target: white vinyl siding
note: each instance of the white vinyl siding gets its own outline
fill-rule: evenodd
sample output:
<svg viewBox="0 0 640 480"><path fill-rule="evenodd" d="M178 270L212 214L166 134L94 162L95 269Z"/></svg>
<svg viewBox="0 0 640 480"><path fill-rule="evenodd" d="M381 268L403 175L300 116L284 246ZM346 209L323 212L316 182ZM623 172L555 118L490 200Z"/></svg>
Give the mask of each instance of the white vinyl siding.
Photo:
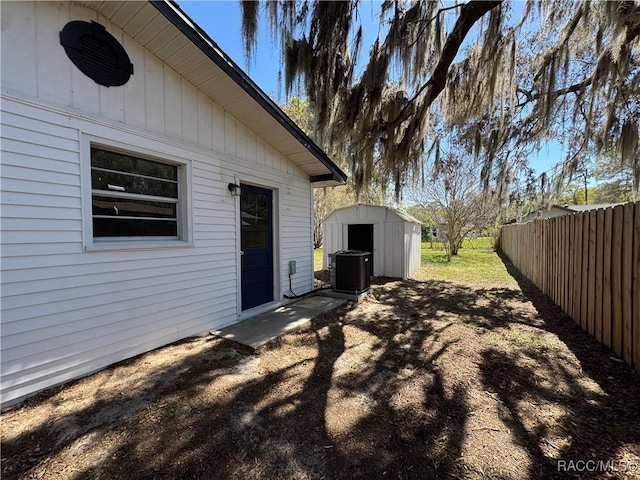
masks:
<svg viewBox="0 0 640 480"><path fill-rule="evenodd" d="M288 260L296 260L298 272L292 280L296 295L312 289L311 226L311 187L307 175L281 153L210 99L95 12L77 5L47 2L3 2L3 22L1 123L2 169L1 187L2 203L2 400L3 404L176 340L236 322L239 316L237 201L227 190L227 184L238 180L274 190L276 223L276 301L288 292ZM86 168L86 147L96 137L102 143L118 145L134 155L138 150L162 158L179 159L192 170L188 184L189 204L187 213L193 237L183 247L128 250L86 251L86 223L90 217L90 173ZM134 65L134 74L124 87L100 87L72 66L58 40L58 33L69 20L97 20L124 45Z"/></svg>

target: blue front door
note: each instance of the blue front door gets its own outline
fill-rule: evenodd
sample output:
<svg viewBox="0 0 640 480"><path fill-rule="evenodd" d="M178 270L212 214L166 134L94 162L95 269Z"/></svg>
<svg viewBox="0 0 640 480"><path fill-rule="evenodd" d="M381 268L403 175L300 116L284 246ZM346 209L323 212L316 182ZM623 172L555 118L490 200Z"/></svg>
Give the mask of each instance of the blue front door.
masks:
<svg viewBox="0 0 640 480"><path fill-rule="evenodd" d="M241 231L241 283L242 311L264 304L273 300L274 279L273 268L273 250L272 191L261 188L242 184L241 189L240 201Z"/></svg>

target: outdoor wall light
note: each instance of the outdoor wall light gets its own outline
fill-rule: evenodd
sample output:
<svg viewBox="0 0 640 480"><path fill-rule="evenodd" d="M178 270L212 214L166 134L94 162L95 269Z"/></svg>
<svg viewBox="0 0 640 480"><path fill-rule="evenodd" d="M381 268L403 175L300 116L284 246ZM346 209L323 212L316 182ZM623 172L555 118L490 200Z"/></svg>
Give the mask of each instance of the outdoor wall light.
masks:
<svg viewBox="0 0 640 480"><path fill-rule="evenodd" d="M228 189L230 192L232 196L239 196L241 192L240 187L240 185L233 183L229 183L228 185Z"/></svg>

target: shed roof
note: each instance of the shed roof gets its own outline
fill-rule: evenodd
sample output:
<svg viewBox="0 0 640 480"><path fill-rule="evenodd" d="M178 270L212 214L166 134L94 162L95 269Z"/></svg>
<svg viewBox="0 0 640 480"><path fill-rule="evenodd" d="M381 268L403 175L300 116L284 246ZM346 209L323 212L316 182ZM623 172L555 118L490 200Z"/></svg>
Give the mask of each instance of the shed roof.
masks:
<svg viewBox="0 0 640 480"><path fill-rule="evenodd" d="M342 207L334 210L326 217L324 221L327 221L330 217L338 212L346 213L349 209L357 210L362 208L369 209L383 209L385 212L387 221L400 221L422 225L421 221L401 210L386 206L358 204L353 206Z"/></svg>
<svg viewBox="0 0 640 480"><path fill-rule="evenodd" d="M345 184L347 176L326 154L323 150L310 139L256 84L173 0L150 1L146 2L116 1L83 1L82 4L99 12L204 93L212 98L223 108L271 144L309 175L310 181L317 187Z"/></svg>

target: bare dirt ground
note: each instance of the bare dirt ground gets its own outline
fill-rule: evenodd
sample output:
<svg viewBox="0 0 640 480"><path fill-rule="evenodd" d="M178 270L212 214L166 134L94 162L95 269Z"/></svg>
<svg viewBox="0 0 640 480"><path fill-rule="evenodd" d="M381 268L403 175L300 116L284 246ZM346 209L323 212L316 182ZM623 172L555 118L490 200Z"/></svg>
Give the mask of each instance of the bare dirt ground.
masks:
<svg viewBox="0 0 640 480"><path fill-rule="evenodd" d="M524 279L488 287L432 279L425 270L416 279L402 281L378 278L366 301L347 304L254 351L212 336L188 339L119 364L65 386L51 389L2 412L2 479L350 479L535 479L558 478L640 478L640 377L617 361Z"/></svg>

